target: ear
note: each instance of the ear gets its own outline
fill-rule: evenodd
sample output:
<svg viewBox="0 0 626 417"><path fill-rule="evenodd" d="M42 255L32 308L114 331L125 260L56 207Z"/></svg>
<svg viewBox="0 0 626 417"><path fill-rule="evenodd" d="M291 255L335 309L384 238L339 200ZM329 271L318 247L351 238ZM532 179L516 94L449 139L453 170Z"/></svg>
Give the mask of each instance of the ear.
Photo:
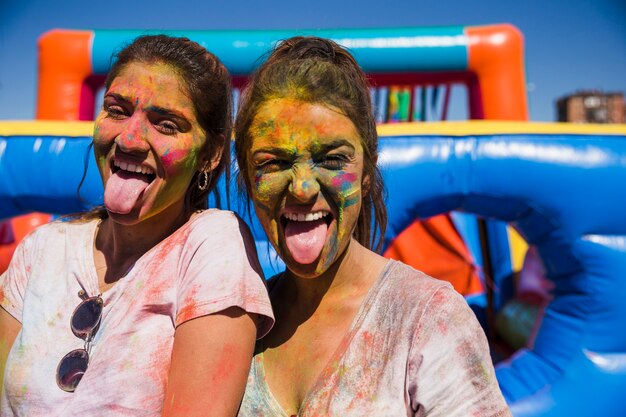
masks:
<svg viewBox="0 0 626 417"><path fill-rule="evenodd" d="M362 192L363 196L364 196L368 195L370 190L371 180L370 175L366 174L363 176L362 183Z"/></svg>
<svg viewBox="0 0 626 417"><path fill-rule="evenodd" d="M214 150L209 160L209 155L204 155L200 162L200 171L212 171L217 168L221 160L223 154L224 148L224 142L225 138L224 135L218 135L215 139L216 143L213 148Z"/></svg>
<svg viewBox="0 0 626 417"><path fill-rule="evenodd" d="M364 170L362 181L362 190L363 196L364 196L368 195L370 191L372 178L371 179L372 174L375 174L376 170L375 171L378 157L377 158L377 154L373 161L373 168L370 173L369 171L371 170ZM365 166L365 161L364 164Z"/></svg>

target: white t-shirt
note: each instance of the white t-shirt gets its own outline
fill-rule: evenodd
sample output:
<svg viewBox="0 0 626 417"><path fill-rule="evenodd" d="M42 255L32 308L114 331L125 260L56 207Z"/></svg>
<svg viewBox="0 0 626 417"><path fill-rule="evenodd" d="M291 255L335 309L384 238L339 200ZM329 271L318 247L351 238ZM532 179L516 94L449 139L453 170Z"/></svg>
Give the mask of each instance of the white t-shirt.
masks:
<svg viewBox="0 0 626 417"><path fill-rule="evenodd" d="M378 280L370 290L359 309L349 330L302 402L298 417L359 417L364 416L387 417L411 416L446 417L480 417L511 416L499 389L484 333L474 315L463 298L453 290L449 283L433 279L400 262L389 261ZM263 363L263 352L258 352L254 357L239 417L289 417L272 394L266 379ZM257 349L262 351L262 340Z"/></svg>
<svg viewBox="0 0 626 417"><path fill-rule="evenodd" d="M209 210L195 216L178 230L142 256L116 284L102 295L104 303L101 324L92 342L89 367L74 393L63 392L56 384L56 371L60 360L69 352L84 346L84 341L73 334L70 328L70 316L81 301L77 293L82 289L90 296L98 295L98 281L93 258L93 243L98 221L80 222L56 222L43 226L24 239L16 251L9 268L0 278L0 305L23 325L10 352L5 371L1 416L160 416L168 374L176 326L194 318L218 312L235 305L259 316L257 336L261 337L269 331L274 320L264 281L254 270L255 254L246 254L246 248L255 248L252 239L240 220L231 211Z"/></svg>

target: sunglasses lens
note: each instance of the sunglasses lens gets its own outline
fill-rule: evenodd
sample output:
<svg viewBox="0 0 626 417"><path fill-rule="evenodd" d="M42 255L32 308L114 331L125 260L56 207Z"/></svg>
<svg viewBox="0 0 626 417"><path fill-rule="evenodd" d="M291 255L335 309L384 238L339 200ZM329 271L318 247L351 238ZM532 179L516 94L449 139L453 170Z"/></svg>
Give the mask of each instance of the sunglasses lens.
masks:
<svg viewBox="0 0 626 417"><path fill-rule="evenodd" d="M65 355L58 365L57 372L57 384L62 390L73 393L79 383L88 367L89 357L88 353L83 349L76 349Z"/></svg>
<svg viewBox="0 0 626 417"><path fill-rule="evenodd" d="M103 306L102 298L97 297L86 300L77 307L71 319L71 327L74 334L79 338L86 339L90 333L94 333L100 323Z"/></svg>

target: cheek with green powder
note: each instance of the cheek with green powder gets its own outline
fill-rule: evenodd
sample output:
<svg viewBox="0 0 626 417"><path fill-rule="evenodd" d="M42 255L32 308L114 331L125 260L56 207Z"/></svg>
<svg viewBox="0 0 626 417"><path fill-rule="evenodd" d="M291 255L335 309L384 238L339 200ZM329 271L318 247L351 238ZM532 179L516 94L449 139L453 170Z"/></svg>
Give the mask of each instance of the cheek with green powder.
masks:
<svg viewBox="0 0 626 417"><path fill-rule="evenodd" d="M349 207L360 201L361 197L361 181L360 176L352 172L339 171L331 176L330 180L332 189L336 190L343 209Z"/></svg>
<svg viewBox="0 0 626 417"><path fill-rule="evenodd" d="M278 198L286 186L288 179L284 173L278 173L266 174L258 170L254 173L253 193L253 197L257 205L265 211L271 211Z"/></svg>

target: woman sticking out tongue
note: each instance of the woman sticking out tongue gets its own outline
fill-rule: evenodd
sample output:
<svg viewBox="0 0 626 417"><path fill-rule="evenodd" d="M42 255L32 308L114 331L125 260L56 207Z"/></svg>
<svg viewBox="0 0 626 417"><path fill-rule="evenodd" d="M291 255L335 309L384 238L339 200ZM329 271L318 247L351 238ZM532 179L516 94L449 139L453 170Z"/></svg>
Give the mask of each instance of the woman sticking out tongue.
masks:
<svg viewBox="0 0 626 417"><path fill-rule="evenodd" d="M43 226L22 241L8 270L0 278L0 374L7 374L0 401L0 416L90 416L111 415L232 417L237 413L242 398L256 338L264 335L273 323L271 305L255 257L253 241L244 223L231 211L207 209L207 196L229 163L231 127L231 98L230 75L218 59L195 41L158 35L140 37L121 50L107 77L103 105L95 123L93 139L94 153L105 190L103 207Z"/></svg>
<svg viewBox="0 0 626 417"><path fill-rule="evenodd" d="M314 416L510 416L498 387L484 334L466 303L447 283L433 279L400 263L384 259L371 249L380 249L386 225L382 178L377 168L377 136L366 78L350 54L329 39L298 37L283 41L260 68L242 94L236 125L236 151L241 177L268 238L286 265L286 270L270 280L270 294L277 322L272 331L258 344L239 417L291 415Z"/></svg>

